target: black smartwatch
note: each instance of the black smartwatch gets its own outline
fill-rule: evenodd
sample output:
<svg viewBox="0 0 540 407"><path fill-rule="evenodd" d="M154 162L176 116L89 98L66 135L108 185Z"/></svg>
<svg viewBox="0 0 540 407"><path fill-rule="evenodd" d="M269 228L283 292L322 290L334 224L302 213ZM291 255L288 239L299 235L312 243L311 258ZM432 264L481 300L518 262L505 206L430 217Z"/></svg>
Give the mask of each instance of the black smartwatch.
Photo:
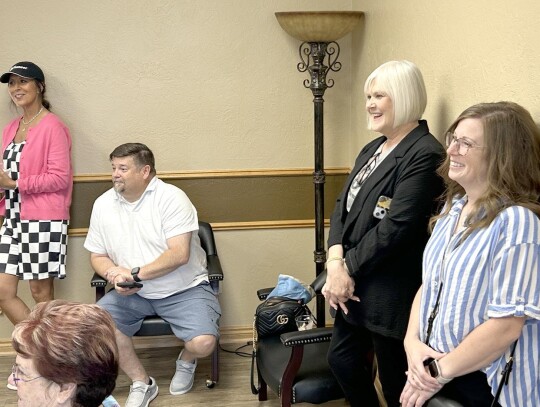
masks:
<svg viewBox="0 0 540 407"><path fill-rule="evenodd" d="M131 270L131 274L135 282L140 282L142 281L139 277L138 275L140 271L140 267L136 267Z"/></svg>
<svg viewBox="0 0 540 407"><path fill-rule="evenodd" d="M428 369L430 373L430 375L436 379L440 384L446 384L453 380L451 379L453 378L446 378L442 376L440 366L438 360L435 359L428 364Z"/></svg>

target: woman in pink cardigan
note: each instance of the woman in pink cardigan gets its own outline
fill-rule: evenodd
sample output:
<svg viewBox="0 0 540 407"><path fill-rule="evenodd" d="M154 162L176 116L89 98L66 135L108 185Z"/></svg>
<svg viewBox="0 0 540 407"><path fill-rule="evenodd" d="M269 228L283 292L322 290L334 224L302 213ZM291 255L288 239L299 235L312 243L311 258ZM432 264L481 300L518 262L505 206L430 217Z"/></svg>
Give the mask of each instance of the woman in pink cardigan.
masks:
<svg viewBox="0 0 540 407"><path fill-rule="evenodd" d="M35 303L52 300L54 296L53 278L65 278L67 235L73 180L73 173L71 163L71 137L68 129L57 116L49 111L50 105L45 98L45 79L42 70L32 62L19 62L0 77L0 83L8 83L8 92L16 108L22 110L22 116L11 121L4 129L2 135L2 155L0 175L0 187L5 192L0 202L0 215L4 216L0 232L0 307L13 324L23 321L29 313L29 308L17 295L18 280L28 280ZM12 389L14 383L8 380L8 387Z"/></svg>

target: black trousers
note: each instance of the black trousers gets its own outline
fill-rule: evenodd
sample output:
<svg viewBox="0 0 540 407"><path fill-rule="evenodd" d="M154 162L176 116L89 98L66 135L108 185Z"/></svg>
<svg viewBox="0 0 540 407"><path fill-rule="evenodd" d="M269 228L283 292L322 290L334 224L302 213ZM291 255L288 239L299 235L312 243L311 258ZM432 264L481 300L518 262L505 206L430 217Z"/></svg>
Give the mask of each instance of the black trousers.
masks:
<svg viewBox="0 0 540 407"><path fill-rule="evenodd" d="M328 355L328 361L334 374L335 375L352 407L379 407L377 395L373 384L372 367L366 357L372 350L375 354L377 359L379 378L388 407L400 407L399 398L406 382L407 361L402 340L386 337L372 332L363 327L350 324L344 320L342 313L338 312L335 319L332 339Z"/></svg>
<svg viewBox="0 0 540 407"><path fill-rule="evenodd" d="M491 387L488 385L486 376L482 371L477 371L465 375L454 378L452 381L444 386L439 393L440 394L448 398L459 402L465 407L490 407L493 401L494 397L491 393ZM501 406L498 403L494 404L499 407Z"/></svg>

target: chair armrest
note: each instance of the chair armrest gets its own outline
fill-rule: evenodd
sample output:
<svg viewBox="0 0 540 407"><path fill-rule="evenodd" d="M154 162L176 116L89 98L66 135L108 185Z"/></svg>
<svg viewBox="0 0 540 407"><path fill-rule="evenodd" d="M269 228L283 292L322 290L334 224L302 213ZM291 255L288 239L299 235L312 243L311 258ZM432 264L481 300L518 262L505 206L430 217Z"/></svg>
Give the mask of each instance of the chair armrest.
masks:
<svg viewBox="0 0 540 407"><path fill-rule="evenodd" d="M108 284L107 280L102 277L96 273L95 272L91 279L91 287L95 287L96 291L95 300L98 301L105 295L105 288Z"/></svg>
<svg viewBox="0 0 540 407"><path fill-rule="evenodd" d="M301 345L305 345L315 343L329 342L332 337L333 327L326 327L324 328L318 328L310 329L302 331L296 331L285 333L280 335L281 342L287 347L291 347Z"/></svg>
<svg viewBox="0 0 540 407"><path fill-rule="evenodd" d="M267 288L264 288L257 290L257 295L259 299L260 300L262 301L266 299L270 293L275 287L271 287Z"/></svg>
<svg viewBox="0 0 540 407"><path fill-rule="evenodd" d="M314 281L310 284L311 286L317 294L320 294L323 287L326 281L327 273L326 269L324 271L317 276Z"/></svg>
<svg viewBox="0 0 540 407"><path fill-rule="evenodd" d="M223 280L224 277L222 267L218 256L216 255L208 255L207 258L207 263L208 277L210 281L219 281Z"/></svg>
<svg viewBox="0 0 540 407"><path fill-rule="evenodd" d="M93 277L92 275L91 281L90 283L92 287L105 287L107 284L107 279L106 281L103 277L96 273L94 273Z"/></svg>

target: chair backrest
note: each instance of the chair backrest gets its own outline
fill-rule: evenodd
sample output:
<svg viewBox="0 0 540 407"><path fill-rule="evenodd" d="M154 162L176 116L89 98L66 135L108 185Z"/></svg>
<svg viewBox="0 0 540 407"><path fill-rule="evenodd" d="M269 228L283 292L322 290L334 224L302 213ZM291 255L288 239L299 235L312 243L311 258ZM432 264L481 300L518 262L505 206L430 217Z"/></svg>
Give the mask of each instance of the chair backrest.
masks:
<svg viewBox="0 0 540 407"><path fill-rule="evenodd" d="M217 255L217 251L216 247L213 233L211 225L207 222L199 221L199 228L198 235L200 239L202 248L203 248L208 256Z"/></svg>
<svg viewBox="0 0 540 407"><path fill-rule="evenodd" d="M223 270L218 256L212 228L210 224L205 222L199 221L199 227L198 236L199 236L202 248L205 250L206 254L208 274L208 277L216 293L219 289L219 281L223 280Z"/></svg>

